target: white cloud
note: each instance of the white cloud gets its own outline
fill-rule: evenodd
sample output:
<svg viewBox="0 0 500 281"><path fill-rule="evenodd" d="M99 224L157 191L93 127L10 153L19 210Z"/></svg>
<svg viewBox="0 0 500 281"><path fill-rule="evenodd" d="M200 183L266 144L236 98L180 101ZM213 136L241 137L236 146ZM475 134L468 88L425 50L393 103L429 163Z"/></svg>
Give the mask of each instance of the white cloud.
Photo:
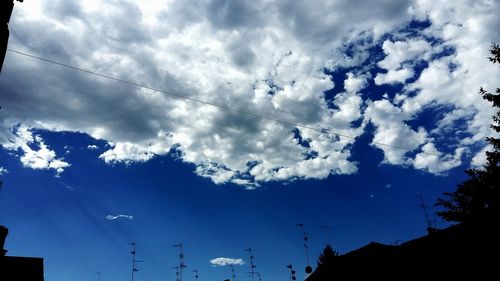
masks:
<svg viewBox="0 0 500 281"><path fill-rule="evenodd" d="M19 157L23 166L34 169L47 170L52 169L56 171L56 175L60 174L67 168L71 166L69 163L60 158L57 158L55 151L48 148L41 137L37 135L33 135L31 131L25 126L22 125L15 128L9 139L9 142L1 146L5 149L13 151L21 151L22 155Z"/></svg>
<svg viewBox="0 0 500 281"><path fill-rule="evenodd" d="M8 173L8 170L5 168L0 166L0 175L4 175Z"/></svg>
<svg viewBox="0 0 500 281"><path fill-rule="evenodd" d="M98 148L98 146L96 145L89 145L88 144L87 149L92 150L97 150Z"/></svg>
<svg viewBox="0 0 500 281"><path fill-rule="evenodd" d="M404 112L399 108L386 100L379 100L374 102L369 103L366 112L366 116L377 128L373 137L372 145L384 151L384 162L389 164L400 165L407 165L412 161L405 155L409 152L416 149L421 145L425 143L427 138L427 133L423 127L415 131L403 122L410 116L405 116Z"/></svg>
<svg viewBox="0 0 500 281"><path fill-rule="evenodd" d="M347 92L356 93L360 92L367 84L367 77L366 77L362 75L356 76L352 73L347 73L347 77L344 82L344 87Z"/></svg>
<svg viewBox="0 0 500 281"><path fill-rule="evenodd" d="M422 148L422 152L417 154L412 164L418 169L422 169L434 174L440 174L453 168L458 167L461 163L461 157L465 149L463 148L457 148L454 155L445 155L437 150L433 143L426 143Z"/></svg>
<svg viewBox="0 0 500 281"><path fill-rule="evenodd" d="M431 54L442 48L433 48L430 43L422 39L410 39L408 40L392 42L391 40L385 40L383 43L382 48L387 57L377 63L379 67L389 70L396 70L406 63L407 64L411 64L412 61L420 57L427 60L429 59Z"/></svg>
<svg viewBox="0 0 500 281"><path fill-rule="evenodd" d="M467 130L470 135L455 146L460 147L474 145L492 133L488 126L492 110L476 93L479 84L491 89L498 84L497 69L486 61L488 42L499 41L496 30L500 24L495 12L499 4L495 1L368 1L362 5L347 0L302 2L298 1L83 1L28 1L16 6L16 16L11 19L10 47L63 62L178 93L194 98L354 137L362 135L369 120L377 127L373 146L383 149L386 163L414 166L408 152L374 144L378 141L392 145L408 147L414 153L431 138L437 139L449 125L444 121L436 128L413 128L407 124L429 105L452 105L457 111L447 119L460 120L467 116L471 118ZM310 178L321 179L333 174L353 174L358 169L350 151L354 140L273 122L172 97L164 94L78 73L8 53L0 82L0 97L5 118L0 121L0 145L10 147L11 129L20 123L27 128L59 132L68 131L84 133L110 144L98 157L107 163L127 163L142 162L173 152L183 161L195 165L197 174L219 184L232 182L252 188L263 182ZM39 148L24 151L23 164L31 168L41 167L62 171L69 166L40 140L30 142ZM396 100L387 101L391 107L379 108L375 99L381 95L370 95L374 102L366 102L363 91L373 80L377 84L407 83L412 76L417 82L406 84ZM342 66L358 67L348 73L344 83L345 90L329 101L323 92L337 87L323 69L333 70ZM430 19L431 25L421 35L411 36L403 31L382 42L383 34L402 28L411 19ZM367 50L380 43L385 56L371 65L360 65L371 56ZM434 56L449 46L456 49L453 55L434 60ZM429 64L420 75L414 68L418 60L426 60ZM388 72L367 75L376 64ZM51 37L39 37L40 33L50 33ZM297 132L308 145L296 138ZM429 165L417 166L430 171ZM352 42L352 54L346 51ZM438 161L447 161L444 155Z"/></svg>
<svg viewBox="0 0 500 281"><path fill-rule="evenodd" d="M210 260L210 263L214 266L219 266L236 265L243 265L244 263L245 262L241 259L237 259L220 257L218 258L217 258Z"/></svg>
<svg viewBox="0 0 500 281"><path fill-rule="evenodd" d="M121 218L126 219L132 220L135 218L131 215L128 215L120 214L118 215L107 215L105 218L108 220L116 220Z"/></svg>
<svg viewBox="0 0 500 281"><path fill-rule="evenodd" d="M487 163L487 157L486 152L489 151L493 151L494 148L493 145L489 144L485 146L484 147L484 148L479 151L472 159L471 166L476 169L482 169Z"/></svg>
<svg viewBox="0 0 500 281"><path fill-rule="evenodd" d="M389 70L387 73L379 74L375 77L375 84L377 85L388 84L399 83L403 83L414 75L414 71L412 69L404 68L405 69L395 70Z"/></svg>

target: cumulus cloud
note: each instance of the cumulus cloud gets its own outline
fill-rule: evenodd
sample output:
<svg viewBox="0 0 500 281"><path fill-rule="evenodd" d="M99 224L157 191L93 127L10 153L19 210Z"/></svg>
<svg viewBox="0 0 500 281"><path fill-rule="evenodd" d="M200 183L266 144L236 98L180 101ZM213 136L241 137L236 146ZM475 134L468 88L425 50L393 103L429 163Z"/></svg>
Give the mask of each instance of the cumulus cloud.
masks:
<svg viewBox="0 0 500 281"><path fill-rule="evenodd" d="M350 72L348 74L347 72L347 77L344 82L344 87L347 92L356 93L360 92L367 84L367 77L366 77L362 75L357 76Z"/></svg>
<svg viewBox="0 0 500 281"><path fill-rule="evenodd" d="M402 66L406 64L410 64L416 59L420 57L427 60L430 59L431 54L435 53L443 47L439 46L433 48L430 43L423 39L406 39L402 41L397 41L385 40L382 45L382 49L386 55L384 59L378 62L377 65L382 68L388 70L396 70Z"/></svg>
<svg viewBox="0 0 500 281"><path fill-rule="evenodd" d="M403 122L409 118L400 108L392 104L387 100L379 100L369 103L366 113L366 117L376 126L372 145L384 151L384 162L389 164L400 165L408 165L411 161L406 154L416 149L427 141L428 134L425 129L421 127L415 130Z"/></svg>
<svg viewBox="0 0 500 281"><path fill-rule="evenodd" d="M60 68L8 53L0 82L1 114L0 145L11 150L12 131L19 123L27 130L68 131L84 133L110 144L98 157L107 163L131 163L148 161L154 157L175 153L182 161L196 165L195 173L218 184L235 183L252 188L263 182L296 180L309 178L322 179L334 174L352 174L358 170L350 151L357 137L363 134L369 121L376 127L373 146L384 150L385 163L409 166L441 174L426 160L413 165L416 153L431 139L438 139L454 122L441 122L438 128L416 128L407 124L431 104L452 105L457 111L445 114L444 118L460 120L468 116L467 138L456 143L456 148L474 145L492 133L488 125L492 110L476 93L479 84L491 89L498 81L495 71L485 60L489 42L499 40L493 37L500 22L492 11L499 10L497 1L369 1L361 6L351 1L188 1L61 1L27 1L16 7L16 15L11 20L10 48L34 54L200 100L316 128L312 130L237 113L152 91ZM23 154L20 159L24 166L62 171L70 166L42 141L33 140L34 148L17 147ZM382 100L363 91L373 82L377 85L400 83L403 87L397 98ZM334 71L342 67L356 67L345 76L344 86L332 99L325 96L325 90L339 90L325 70ZM429 20L430 26L416 35L401 31L401 27L415 20ZM371 63L369 48L380 46L384 57ZM444 154L435 161L446 163L455 152L445 151L435 142L436 148ZM385 146L380 143L409 148L410 152ZM422 71L416 70L416 65L424 60L427 64ZM453 54L437 56L449 47L454 50ZM51 37L39 37L41 33L50 33ZM389 32L395 34L391 38L383 37ZM457 165L450 162L449 169ZM341 137L331 132L349 136Z"/></svg>
<svg viewBox="0 0 500 281"><path fill-rule="evenodd" d="M0 175L4 175L8 173L8 170L5 168L0 166Z"/></svg>
<svg viewBox="0 0 500 281"><path fill-rule="evenodd" d="M414 159L413 164L417 169L421 169L426 170L434 174L440 174L451 169L460 165L461 163L461 157L465 149L463 148L456 148L454 155L445 155L437 150L433 143L426 143L422 148L422 152L417 154Z"/></svg>
<svg viewBox="0 0 500 281"><path fill-rule="evenodd" d="M87 149L92 150L97 150L98 148L98 146L96 145L89 145L88 144Z"/></svg>
<svg viewBox="0 0 500 281"><path fill-rule="evenodd" d="M210 260L210 263L214 266L219 266L236 265L243 265L244 263L245 262L241 259L237 259L220 257L218 258L217 258Z"/></svg>
<svg viewBox="0 0 500 281"><path fill-rule="evenodd" d="M15 130L10 135L9 142L2 145L3 148L12 151L20 153L20 160L23 166L34 169L47 170L51 169L56 171L56 177L67 168L71 166L68 162L66 162L61 158L57 158L56 153L47 146L39 135L35 135L25 126L22 125L12 129Z"/></svg>
<svg viewBox="0 0 500 281"><path fill-rule="evenodd" d="M127 219L132 220L135 218L131 215L128 215L121 214L117 215L108 215L105 217L106 219L111 221L123 218L123 219Z"/></svg>
<svg viewBox="0 0 500 281"><path fill-rule="evenodd" d="M389 70L387 73L379 74L375 77L375 84L378 85L386 84L399 83L403 83L414 75L414 74L413 70L406 68L398 70Z"/></svg>

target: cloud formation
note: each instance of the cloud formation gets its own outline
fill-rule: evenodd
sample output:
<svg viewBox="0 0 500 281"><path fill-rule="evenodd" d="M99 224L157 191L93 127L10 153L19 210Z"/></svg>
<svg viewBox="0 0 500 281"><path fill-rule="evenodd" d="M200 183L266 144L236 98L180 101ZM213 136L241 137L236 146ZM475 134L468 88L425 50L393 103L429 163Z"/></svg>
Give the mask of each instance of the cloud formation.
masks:
<svg viewBox="0 0 500 281"><path fill-rule="evenodd" d="M8 170L5 168L0 166L0 175L4 175L8 173Z"/></svg>
<svg viewBox="0 0 500 281"><path fill-rule="evenodd" d="M53 169L60 173L70 166L41 140L31 142L37 145L36 150L21 145L13 148L11 140L18 138L16 126L28 131L35 129L82 132L110 144L98 157L107 163L131 163L148 161L154 157L175 153L182 161L196 165L195 173L218 184L233 183L252 188L263 182L326 178L330 175L356 173L358 159L352 159L351 150L356 138L364 134L367 124L372 123L375 129L372 145L384 152L384 163L412 167L440 175L460 164L473 146L484 146L484 138L492 133L488 127L492 110L476 93L479 85L491 90L499 82L494 68L485 59L490 41L499 41L496 30L500 23L494 12L500 4L495 1L369 1L362 6L347 0L306 2L294 1L165 1L29 1L16 6L16 14L11 21L11 48L188 96L193 98L316 128L318 131L257 118L170 96L165 94L71 71L8 53L0 82L1 113L0 142L3 148L22 152L20 159L25 167ZM410 125L429 107L449 106L455 110L443 114L434 127ZM402 86L395 96L365 91L370 86ZM346 74L343 90L325 70L334 72L342 67L352 69ZM400 28L409 24L412 20L427 21L428 25L412 33ZM460 135L449 136L448 131L464 121L467 126ZM370 48L382 49L382 57L377 60L370 56ZM324 91L335 90L335 97L327 97ZM443 147L443 137L451 147ZM351 136L346 138L328 132ZM408 152L394 147L406 147ZM46 38L38 34L52 34Z"/></svg>
<svg viewBox="0 0 500 281"><path fill-rule="evenodd" d="M8 143L3 144L3 148L14 152L19 155L20 160L23 166L34 169L47 170L51 169L56 171L56 177L67 168L71 166L71 165L63 160L63 158L57 158L56 153L47 146L39 135L33 135L29 128L23 125L12 128L8 141Z"/></svg>
<svg viewBox="0 0 500 281"><path fill-rule="evenodd" d="M218 258L217 258L210 260L210 263L214 266L219 266L236 265L243 265L244 263L245 262L241 259L237 259L220 257Z"/></svg>
<svg viewBox="0 0 500 281"><path fill-rule="evenodd" d="M111 221L123 218L123 219L127 219L132 220L135 218L131 215L128 215L120 214L118 215L108 215L105 217L107 220L111 220Z"/></svg>

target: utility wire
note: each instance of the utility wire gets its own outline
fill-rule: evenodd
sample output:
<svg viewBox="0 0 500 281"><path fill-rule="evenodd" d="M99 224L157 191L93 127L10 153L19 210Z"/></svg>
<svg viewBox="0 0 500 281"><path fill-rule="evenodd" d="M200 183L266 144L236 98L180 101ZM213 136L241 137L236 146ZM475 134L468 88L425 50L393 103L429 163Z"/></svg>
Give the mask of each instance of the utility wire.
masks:
<svg viewBox="0 0 500 281"><path fill-rule="evenodd" d="M276 122L301 128L314 131L351 139L356 139L356 137L332 131L329 129L321 129L298 123L261 114L234 108L228 106L215 103L194 98L184 95L184 94L169 90L165 90L154 88L144 84L140 84L132 81L125 80L108 75L70 65L23 52L8 48L7 51L20 55L63 67L82 72L107 79L145 89L169 95L175 97L195 102L206 105L212 106L226 110L245 115L251 116ZM405 147L387 144L380 142L372 141L373 144L407 151L411 151L415 150ZM434 153L426 152L423 151L419 153L432 156L441 157L442 155ZM479 163L471 160L472 163L481 164Z"/></svg>

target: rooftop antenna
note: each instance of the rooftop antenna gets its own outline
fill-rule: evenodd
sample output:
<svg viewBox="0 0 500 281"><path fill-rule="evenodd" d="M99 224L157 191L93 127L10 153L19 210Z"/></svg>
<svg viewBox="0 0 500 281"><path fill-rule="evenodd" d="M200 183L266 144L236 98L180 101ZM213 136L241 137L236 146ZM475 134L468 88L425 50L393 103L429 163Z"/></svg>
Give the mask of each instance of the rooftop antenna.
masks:
<svg viewBox="0 0 500 281"><path fill-rule="evenodd" d="M231 271L231 277L232 279L230 280L234 281L236 276L235 274L234 265L232 264L230 265Z"/></svg>
<svg viewBox="0 0 500 281"><path fill-rule="evenodd" d="M435 226L435 222L430 218L428 210L428 206L425 203L422 195L420 194L414 196L419 199L420 202L419 207L421 207L424 213L426 221L427 227L427 232L430 234L435 232L436 230Z"/></svg>
<svg viewBox="0 0 500 281"><path fill-rule="evenodd" d="M312 268L310 265L309 255L308 244L307 244L309 237L310 233L306 232L305 229L303 222L296 225L301 228L303 232L303 236L305 252L306 255L307 265L305 269L305 272L308 274L312 273Z"/></svg>
<svg viewBox="0 0 500 281"><path fill-rule="evenodd" d="M132 246L132 252L131 250L132 258L132 267L131 280L134 281L134 273L138 271L139 271L136 267L136 263L140 262L144 262L140 260L136 260L136 244L133 240L132 242L128 244Z"/></svg>
<svg viewBox="0 0 500 281"><path fill-rule="evenodd" d="M182 281L182 276L183 268L185 268L187 267L184 262L184 255L183 248L184 246L181 241L179 244L173 245L173 247L175 247L179 248L179 266L178 264L179 270L179 276L178 281Z"/></svg>
<svg viewBox="0 0 500 281"><path fill-rule="evenodd" d="M257 277L258 275L258 280L261 281L262 281L261 275L260 272L256 272Z"/></svg>
<svg viewBox="0 0 500 281"><path fill-rule="evenodd" d="M296 275L295 277L296 272L293 268L292 264L287 265L287 268L290 269L290 281L295 281L296 279Z"/></svg>
<svg viewBox="0 0 500 281"><path fill-rule="evenodd" d="M98 276L98 281L101 281L101 272L96 272L96 273Z"/></svg>
<svg viewBox="0 0 500 281"><path fill-rule="evenodd" d="M331 231L332 227L325 225L321 226L320 228L325 230L327 234L328 239L328 243L330 246L334 246L332 244Z"/></svg>
<svg viewBox="0 0 500 281"><path fill-rule="evenodd" d="M196 268L194 271L193 269L193 273L196 274L194 276L196 281L198 281L199 275L198 271Z"/></svg>
<svg viewBox="0 0 500 281"><path fill-rule="evenodd" d="M176 281L179 281L179 266L173 266L175 267L170 267L176 269Z"/></svg>
<svg viewBox="0 0 500 281"><path fill-rule="evenodd" d="M254 257L252 251L251 247L248 248L244 250L248 252L249 252L250 258L250 267L251 269L249 273L251 277L252 281L256 281L254 279L255 271L254 271L256 267L253 262Z"/></svg>

